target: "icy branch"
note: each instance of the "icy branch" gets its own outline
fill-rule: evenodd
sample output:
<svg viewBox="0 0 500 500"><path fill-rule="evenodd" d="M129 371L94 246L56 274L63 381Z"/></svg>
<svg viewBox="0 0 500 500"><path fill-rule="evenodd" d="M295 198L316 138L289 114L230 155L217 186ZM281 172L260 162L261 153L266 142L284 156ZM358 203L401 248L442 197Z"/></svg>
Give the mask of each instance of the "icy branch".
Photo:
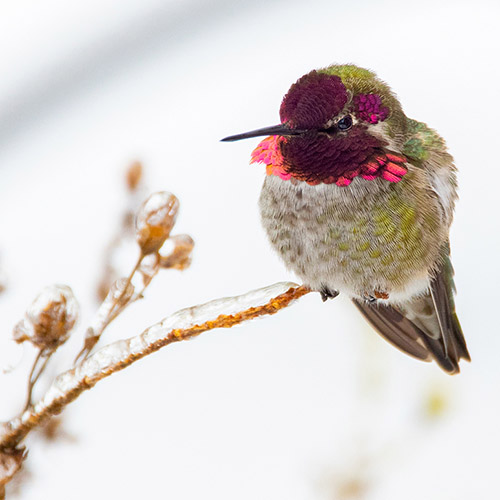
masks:
<svg viewBox="0 0 500 500"><path fill-rule="evenodd" d="M84 391L91 388L100 380L130 365L139 359L158 350L163 347L172 343L189 339L206 331L218 328L228 328L256 317L273 314L286 307L292 302L310 292L308 288L288 282L283 282L252 291L240 296L217 299L204 304L184 309L177 312L148 328L138 336L115 342L104 347L55 379L41 400L18 417L0 426L0 455L15 448L31 430L52 416L61 412L65 406L75 399Z"/></svg>

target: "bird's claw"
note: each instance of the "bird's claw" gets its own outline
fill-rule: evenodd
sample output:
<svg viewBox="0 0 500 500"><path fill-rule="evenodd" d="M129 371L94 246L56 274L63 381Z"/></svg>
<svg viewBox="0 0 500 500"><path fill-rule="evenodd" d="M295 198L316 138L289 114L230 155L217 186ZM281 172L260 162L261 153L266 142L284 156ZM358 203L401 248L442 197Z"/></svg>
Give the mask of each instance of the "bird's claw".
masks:
<svg viewBox="0 0 500 500"><path fill-rule="evenodd" d="M323 287L320 291L321 297L323 302L324 302L329 299L333 299L339 295L339 291L335 290L331 290L327 287Z"/></svg>

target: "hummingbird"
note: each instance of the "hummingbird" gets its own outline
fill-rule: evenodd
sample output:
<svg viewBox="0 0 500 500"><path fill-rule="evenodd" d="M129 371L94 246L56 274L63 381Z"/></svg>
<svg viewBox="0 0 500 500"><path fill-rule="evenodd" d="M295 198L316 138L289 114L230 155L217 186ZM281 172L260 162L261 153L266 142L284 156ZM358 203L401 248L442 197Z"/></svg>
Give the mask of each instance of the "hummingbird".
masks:
<svg viewBox="0 0 500 500"><path fill-rule="evenodd" d="M450 259L449 230L457 197L456 167L443 139L424 123L406 117L398 99L389 86L369 70L353 65L332 65L305 74L292 85L280 103L280 124L221 139L228 141L265 136L252 153L251 163L264 163L267 173L259 200L261 219L269 240L284 262L309 288L319 292L324 300L343 293L350 297L361 313L382 337L407 354L424 361L435 360L443 370L451 374L459 373L459 359L471 360L454 305L454 272Z"/></svg>

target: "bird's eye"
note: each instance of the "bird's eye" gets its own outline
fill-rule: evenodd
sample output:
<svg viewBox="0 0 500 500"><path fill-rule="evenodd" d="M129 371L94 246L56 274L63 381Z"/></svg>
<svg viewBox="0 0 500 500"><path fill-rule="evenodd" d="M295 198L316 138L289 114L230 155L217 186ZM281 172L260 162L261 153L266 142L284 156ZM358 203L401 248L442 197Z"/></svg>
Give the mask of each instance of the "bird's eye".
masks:
<svg viewBox="0 0 500 500"><path fill-rule="evenodd" d="M346 115L341 119L336 124L339 130L344 131L345 131L351 128L353 123L352 121L352 117L350 115Z"/></svg>

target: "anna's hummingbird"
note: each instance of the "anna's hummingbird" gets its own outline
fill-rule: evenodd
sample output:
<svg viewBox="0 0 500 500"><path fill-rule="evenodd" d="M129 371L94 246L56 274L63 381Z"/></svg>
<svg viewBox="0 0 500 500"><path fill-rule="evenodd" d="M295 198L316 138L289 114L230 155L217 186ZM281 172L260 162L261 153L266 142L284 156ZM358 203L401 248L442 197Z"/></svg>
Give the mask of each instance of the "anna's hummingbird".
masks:
<svg viewBox="0 0 500 500"><path fill-rule="evenodd" d="M384 338L405 352L421 360L436 360L448 373L459 373L459 359L471 360L455 310L453 297L455 291L448 239L456 197L456 169L443 139L425 124L406 117L397 98L390 88L371 71L352 65L334 65L307 73L291 86L280 106L281 124L222 139L228 141L267 135L252 153L252 162L265 163L267 174L259 201L263 224L271 243L288 266L312 289L320 292L324 299L346 293L365 317Z"/></svg>

